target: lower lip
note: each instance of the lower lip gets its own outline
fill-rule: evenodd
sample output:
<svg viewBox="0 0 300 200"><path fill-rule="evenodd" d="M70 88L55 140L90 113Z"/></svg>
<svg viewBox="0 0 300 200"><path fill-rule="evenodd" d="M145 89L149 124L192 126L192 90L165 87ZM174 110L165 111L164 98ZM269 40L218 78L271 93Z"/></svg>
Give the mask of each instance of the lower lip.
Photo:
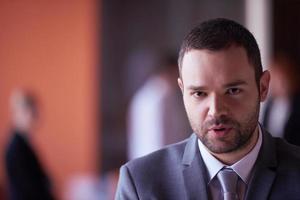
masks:
<svg viewBox="0 0 300 200"><path fill-rule="evenodd" d="M229 134L229 132L233 129L229 128L227 128L221 131L211 130L209 132L213 133L215 136L220 137L224 137Z"/></svg>

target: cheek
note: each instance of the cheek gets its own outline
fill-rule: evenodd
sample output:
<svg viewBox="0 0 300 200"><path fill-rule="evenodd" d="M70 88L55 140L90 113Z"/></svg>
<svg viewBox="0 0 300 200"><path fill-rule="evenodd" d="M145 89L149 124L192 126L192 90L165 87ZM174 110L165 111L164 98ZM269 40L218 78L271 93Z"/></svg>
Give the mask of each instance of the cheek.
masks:
<svg viewBox="0 0 300 200"><path fill-rule="evenodd" d="M244 121L249 115L257 110L257 105L259 104L259 100L258 97L254 98L253 99L253 95L252 97L248 97L248 98L242 101L238 101L234 103L230 106L230 113L231 117L238 121Z"/></svg>
<svg viewBox="0 0 300 200"><path fill-rule="evenodd" d="M205 114L203 106L198 103L196 103L192 100L188 98L184 98L184 103L187 114L190 120L193 120L193 122L198 124L203 122L203 121L205 118Z"/></svg>
<svg viewBox="0 0 300 200"><path fill-rule="evenodd" d="M245 110L247 108L246 101L247 100L237 99L233 99L235 100L230 99L232 100L226 102L227 109L229 114L231 115L235 113L241 113L241 111Z"/></svg>

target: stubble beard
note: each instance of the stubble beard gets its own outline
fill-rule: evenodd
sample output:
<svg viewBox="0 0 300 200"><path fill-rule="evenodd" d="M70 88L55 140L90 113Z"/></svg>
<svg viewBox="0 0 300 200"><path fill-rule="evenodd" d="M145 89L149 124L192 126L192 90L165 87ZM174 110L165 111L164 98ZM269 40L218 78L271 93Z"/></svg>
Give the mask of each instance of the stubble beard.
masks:
<svg viewBox="0 0 300 200"><path fill-rule="evenodd" d="M258 124L258 120L260 105L258 101L252 112L247 115L243 120L244 121L239 122L227 116L222 116L218 118L208 120L204 122L202 126L197 124L189 117L189 120L192 128L198 137L201 141L208 149L210 151L217 154L223 153L227 153L232 152L243 149L251 140L252 135L253 135ZM210 135L208 130L210 126L219 124L229 125L232 128L231 132L231 136L230 140L227 138L218 138L217 142L223 145L216 144L216 142L209 137Z"/></svg>

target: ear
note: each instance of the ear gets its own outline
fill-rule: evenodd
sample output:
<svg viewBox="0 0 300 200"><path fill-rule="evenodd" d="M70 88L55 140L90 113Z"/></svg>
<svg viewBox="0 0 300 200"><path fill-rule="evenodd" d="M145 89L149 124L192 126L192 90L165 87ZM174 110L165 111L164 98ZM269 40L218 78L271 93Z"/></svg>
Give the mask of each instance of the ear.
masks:
<svg viewBox="0 0 300 200"><path fill-rule="evenodd" d="M268 94L269 88L270 77L270 73L267 69L266 71L264 71L260 79L260 101L262 102L266 100Z"/></svg>
<svg viewBox="0 0 300 200"><path fill-rule="evenodd" d="M179 78L177 79L178 83L178 84L181 90L181 91L183 95L183 83L181 78Z"/></svg>

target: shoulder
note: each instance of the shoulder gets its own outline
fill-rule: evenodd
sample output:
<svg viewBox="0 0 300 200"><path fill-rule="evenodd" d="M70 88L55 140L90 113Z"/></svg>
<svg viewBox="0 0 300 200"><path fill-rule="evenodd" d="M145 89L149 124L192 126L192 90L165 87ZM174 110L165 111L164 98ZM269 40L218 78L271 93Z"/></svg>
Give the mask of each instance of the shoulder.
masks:
<svg viewBox="0 0 300 200"><path fill-rule="evenodd" d="M161 194L161 187L165 187L172 190L175 185L179 186L183 182L180 171L181 171L184 154L189 138L183 141L166 147L162 149L140 158L135 159L127 163L121 167L120 172L118 187L116 194L117 199L138 199L138 196L148 197Z"/></svg>
<svg viewBox="0 0 300 200"><path fill-rule="evenodd" d="M277 159L276 176L274 183L273 181L272 193L270 199L274 199L272 197L276 199L295 199L295 196L299 196L300 178L300 149L298 146L292 145L281 139L277 138L275 140L276 148L276 152L272 152L277 155Z"/></svg>
<svg viewBox="0 0 300 200"><path fill-rule="evenodd" d="M295 145L293 145L279 138L275 138L276 150L278 161L282 167L283 166L296 167L297 170L299 170L300 166L300 147Z"/></svg>
<svg viewBox="0 0 300 200"><path fill-rule="evenodd" d="M36 157L35 153L30 144L22 135L18 134L13 134L11 138L6 147L5 152L5 159L7 163L18 165L21 163L27 164L32 160L36 159Z"/></svg>
<svg viewBox="0 0 300 200"><path fill-rule="evenodd" d="M184 152L185 147L187 143L188 139L185 140L178 143L167 146L164 148L147 155L130 161L123 166L126 166L129 170L140 171L138 170L142 170L146 169L143 167L147 166L147 170L149 171L149 170L158 168L158 166L161 168L165 166L168 166L172 164L177 164L177 165L181 163Z"/></svg>
<svg viewBox="0 0 300 200"><path fill-rule="evenodd" d="M25 137L20 134L16 133L14 133L11 137L8 143L7 148L10 149L19 149L28 148L29 145L27 139L23 138Z"/></svg>

